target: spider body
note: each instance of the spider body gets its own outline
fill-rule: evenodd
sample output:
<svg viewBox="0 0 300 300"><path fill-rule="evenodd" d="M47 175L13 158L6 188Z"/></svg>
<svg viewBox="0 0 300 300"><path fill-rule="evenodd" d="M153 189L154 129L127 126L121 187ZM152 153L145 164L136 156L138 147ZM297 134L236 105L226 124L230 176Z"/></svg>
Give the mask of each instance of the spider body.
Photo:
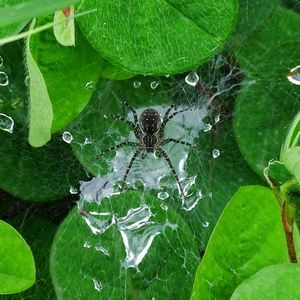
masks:
<svg viewBox="0 0 300 300"><path fill-rule="evenodd" d="M134 121L130 121L122 116L118 115L114 117L126 123L132 127L134 134L138 141L139 142L123 142L107 149L101 152L97 157L97 158L107 153L118 149L125 146L129 146L137 148L130 161L123 178L123 184L121 190L122 191L130 170L134 162L138 156L145 157L146 153L156 153L158 157L163 157L167 162L176 180L181 194L185 197L180 181L173 165L169 157L162 147L170 142L187 146L198 150L196 147L189 143L172 138L168 138L164 139L164 129L167 122L180 113L190 109L190 107L180 110L176 110L170 115L171 110L176 107L173 103L166 112L163 118L162 118L157 110L150 108L145 109L141 114L138 120L137 112L126 102L123 104L132 112Z"/></svg>

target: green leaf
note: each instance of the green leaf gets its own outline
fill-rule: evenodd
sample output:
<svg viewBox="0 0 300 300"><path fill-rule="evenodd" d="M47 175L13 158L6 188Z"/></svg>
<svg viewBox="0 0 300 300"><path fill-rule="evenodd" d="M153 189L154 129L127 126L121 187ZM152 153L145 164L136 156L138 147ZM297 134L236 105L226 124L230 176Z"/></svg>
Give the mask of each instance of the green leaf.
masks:
<svg viewBox="0 0 300 300"><path fill-rule="evenodd" d="M278 5L278 0L263 0L265 1L258 0L254 0L250 1L246 0L239 0L239 11L237 24L230 40L231 45L236 49L238 47L242 47L247 44L245 44L245 40L252 36L257 31L263 26L266 21L274 11L274 10Z"/></svg>
<svg viewBox="0 0 300 300"><path fill-rule="evenodd" d="M51 138L51 128L52 124L53 116L52 104L50 99L43 75L40 70L31 53L30 46L30 38L28 38L26 45L26 59L28 71L30 78L30 82L29 91L30 95L29 104L29 114L30 118L29 131L29 143L34 147L40 147L47 143ZM34 20L31 24L30 29L34 28L35 22Z"/></svg>
<svg viewBox="0 0 300 300"><path fill-rule="evenodd" d="M10 295L2 296L0 300L33 299L31 300L47 299L55 299L55 294L50 275L49 265L50 251L53 238L58 226L52 222L48 221L48 216L42 218L35 215L27 210L21 216L10 218L10 222L22 235L25 238L31 249L35 259L36 273L36 282L31 288L17 295ZM36 211L42 213L41 207L34 206ZM12 201L17 201L14 199L10 199L10 208ZM62 209L62 204L60 204L58 208ZM52 206L52 212L58 213L54 211Z"/></svg>
<svg viewBox="0 0 300 300"><path fill-rule="evenodd" d="M27 22L31 19L38 16L47 15L53 13L58 10L79 2L81 0L44 0L42 6L40 0L26 0L28 1L20 0L18 1L14 0L12 4L11 0L7 3L4 0L0 0L0 28L4 26L21 22ZM9 6L6 4L11 4Z"/></svg>
<svg viewBox="0 0 300 300"><path fill-rule="evenodd" d="M228 299L239 284L264 267L273 264L285 262L289 261L284 233L282 227L280 209L276 199L271 190L261 186L247 186L241 188L230 201L224 210L211 237L204 255L196 274L192 297L191 299Z"/></svg>
<svg viewBox="0 0 300 300"><path fill-rule="evenodd" d="M271 180L274 183L279 186L290 180L294 178L294 177L291 173L287 168L283 162L277 161L270 161L266 171L268 176Z"/></svg>
<svg viewBox="0 0 300 300"><path fill-rule="evenodd" d="M75 35L74 14L74 8L75 7L71 6L67 8L65 9L67 10L60 10L55 12L54 18L53 23L54 21L54 34L56 39L61 45L66 46L75 46Z"/></svg>
<svg viewBox="0 0 300 300"><path fill-rule="evenodd" d="M281 146L285 139L286 133L291 121L300 109L300 100L298 87L292 84L287 80L287 76L290 70L294 65L298 57L298 53L295 49L299 46L295 39L293 32L295 27L300 26L300 19L298 15L287 10L283 9L277 9L270 20L266 23L262 31L252 40L248 43L246 47L237 54L241 68L246 74L244 83L245 87L241 90L236 102L234 117L234 128L237 141L243 156L247 162L256 173L263 177L263 171L271 159L279 159ZM283 27L279 27L278 31L272 29L278 24L284 24Z"/></svg>
<svg viewBox="0 0 300 300"><path fill-rule="evenodd" d="M20 234L12 227L8 224L0 220L0 258L1 256L0 265L0 294L8 294L17 293L21 291L25 290L34 284L35 280L35 269L34 260L30 249Z"/></svg>
<svg viewBox="0 0 300 300"><path fill-rule="evenodd" d="M6 159L1 160L0 169L0 187L16 197L32 201L47 201L56 199L69 194L70 186L77 186L79 181L85 178L85 173L81 166L73 155L69 145L62 141L61 136L53 137L52 141L43 147L39 148L34 148L29 145L26 138L27 134L26 130L22 130L18 124L15 124L14 132L11 134L0 130L0 156Z"/></svg>
<svg viewBox="0 0 300 300"><path fill-rule="evenodd" d="M145 256L139 265L139 270L132 268L126 269L122 264L125 258L125 251L120 232L116 223L100 235L94 235L85 222L75 209L70 213L61 225L57 233L53 244L50 263L52 278L58 299L77 299L86 298L91 300L100 298L107 299L150 299L155 296L164 299L188 299L191 290L193 277L199 260L197 256L198 251L194 241L192 232L180 216L172 209L164 210L160 208L160 204L157 199L146 194L142 195L137 192L127 192L118 197L103 200L98 208L92 205L93 211L113 213L114 216L120 218L127 215L128 210L140 207L142 199L144 205L150 206L152 214L149 230L143 228L142 221L137 228L136 218L132 216L132 232L129 228L129 244L133 236L138 247L143 243L143 239L147 240L151 225L175 224L171 227L167 226L161 234L155 236L152 243ZM98 285L99 292L94 286L93 280L99 281Z"/></svg>
<svg viewBox="0 0 300 300"><path fill-rule="evenodd" d="M45 81L49 97L51 100L53 108L53 122L51 130L53 134L64 127L76 117L88 102L93 91L93 87L99 76L104 62L103 58L92 48L78 29L76 27L76 47L65 47L58 44L52 32L48 30L36 35L32 36L30 40L30 49L32 54ZM37 25L46 24L49 18L38 19ZM36 118L42 123L44 119L37 115Z"/></svg>
<svg viewBox="0 0 300 300"><path fill-rule="evenodd" d="M290 264L280 264L269 266L264 268L248 279L246 280L239 286L237 288L230 299L232 300L251 299L260 299L269 300L278 299L282 300L297 299L300 293L300 287L297 283L300 279L300 268L299 264Z"/></svg>
<svg viewBox="0 0 300 300"><path fill-rule="evenodd" d="M113 64L135 73L150 74L169 74L178 73L195 68L210 58L222 45L232 30L237 16L238 4L236 0L196 1L180 1L176 0L162 1L143 1L125 2L121 0L95 0L91 1L84 1L80 9L84 11L97 8L96 12L82 17L78 19L81 29L93 46L107 59Z"/></svg>

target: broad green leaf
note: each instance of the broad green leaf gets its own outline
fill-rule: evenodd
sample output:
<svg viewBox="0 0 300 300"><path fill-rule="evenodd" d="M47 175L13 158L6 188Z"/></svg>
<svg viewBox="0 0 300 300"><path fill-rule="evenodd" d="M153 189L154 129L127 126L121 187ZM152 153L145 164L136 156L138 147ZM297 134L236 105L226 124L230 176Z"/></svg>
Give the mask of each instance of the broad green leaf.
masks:
<svg viewBox="0 0 300 300"><path fill-rule="evenodd" d="M295 177L300 184L300 146L299 146L289 149L282 157L282 159L286 167Z"/></svg>
<svg viewBox="0 0 300 300"><path fill-rule="evenodd" d="M112 63L133 73L152 74L167 74L178 73L195 68L210 58L222 45L232 30L237 16L238 4L236 0L196 1L189 0L181 1L176 0L166 1L129 1L125 2L121 0L95 0L83 2L79 9L85 11L97 8L96 12L82 17L78 19L81 29L93 46L107 59Z"/></svg>
<svg viewBox="0 0 300 300"><path fill-rule="evenodd" d="M51 129L53 117L53 112L51 100L48 93L47 87L45 83L45 79L31 53L30 44L30 37L26 44L26 62L30 80L29 87L29 115L30 119L29 130L29 143L34 147L40 147L47 143L51 138ZM33 21L30 26L31 30L34 27L35 21Z"/></svg>
<svg viewBox="0 0 300 300"><path fill-rule="evenodd" d="M259 33L241 50L237 54L241 68L245 73L244 87L237 98L234 116L234 128L237 141L243 156L254 171L263 177L263 171L271 159L279 159L281 146L285 139L286 134L292 120L300 108L300 99L297 87L287 80L287 76L290 70L294 65L298 57L298 52L299 42L295 41L294 28L300 25L300 19L298 15L285 9L278 8ZM282 27L277 25L282 23Z"/></svg>
<svg viewBox="0 0 300 300"><path fill-rule="evenodd" d="M93 87L100 74L104 60L90 45L76 27L76 47L65 47L58 44L54 36L52 31L48 30L37 35L32 36L30 40L30 49L33 56L44 79L47 90L53 106L53 121L51 131L53 133L63 128L77 116L89 100L93 91ZM37 26L48 22L46 17L37 21ZM36 116L42 123L43 119Z"/></svg>
<svg viewBox="0 0 300 300"><path fill-rule="evenodd" d="M53 23L54 21L54 34L56 39L61 45L66 46L75 46L75 35L74 14L74 8L75 7L71 6L63 10L56 11L55 13Z"/></svg>
<svg viewBox="0 0 300 300"><path fill-rule="evenodd" d="M69 194L70 186L77 186L79 181L85 178L85 173L73 155L69 145L62 141L61 136L53 137L52 141L43 147L39 148L34 148L29 145L27 141L27 131L20 128L20 124L15 124L13 135L0 130L0 155L2 158L0 166L0 187L4 190L19 198L32 201L47 201L57 199Z"/></svg>
<svg viewBox="0 0 300 300"><path fill-rule="evenodd" d="M258 299L271 300L278 299L282 300L297 299L300 294L300 287L297 283L300 279L300 268L299 264L290 264L280 264L269 266L264 268L248 279L246 280L239 286L237 288L230 299L233 300L254 299Z"/></svg>
<svg viewBox="0 0 300 300"><path fill-rule="evenodd" d="M193 277L199 260L197 256L198 252L192 233L184 221L173 209L163 210L158 201L147 194L143 196L138 192L127 192L110 200L104 199L98 209L94 207L92 211L105 212L113 212L114 216L120 218L127 215L128 209L140 207L141 201L150 207L152 214L151 220L153 225L158 224L174 224L173 229L167 226L162 233L154 237L153 241L145 256L139 265L139 270L132 268L126 269L122 264L125 258L125 250L117 224L113 225L101 235L94 235L85 222L75 209L68 215L58 230L53 244L50 263L52 279L58 299L80 299L84 298L92 300L101 298L106 299L150 299L154 297L164 299L188 299L191 290ZM147 232L141 226L139 234L136 230L138 225L133 217L131 234L136 238L137 247L143 242L143 238L147 239Z"/></svg>
<svg viewBox="0 0 300 300"><path fill-rule="evenodd" d="M9 221L22 235L26 240L31 249L35 260L36 274L36 283L29 289L16 295L11 295L1 296L1 300L13 300L20 299L41 300L39 299L48 300L55 299L55 292L51 282L49 266L50 250L54 235L57 229L57 225L49 221L43 215L43 218L37 216L32 213L32 209L29 213L27 209L21 216L15 217ZM35 206L36 213L42 213L42 208ZM10 199L10 206L12 206L12 202L16 199ZM57 210L53 210L52 206L52 213L57 214ZM58 208L62 209L62 204L60 204Z"/></svg>
<svg viewBox="0 0 300 300"><path fill-rule="evenodd" d="M0 245L1 243L0 252L0 295L7 294L17 293L27 289L34 284L35 280L35 269L34 260L30 249L20 234L12 227L8 224L0 220Z"/></svg>
<svg viewBox="0 0 300 300"><path fill-rule="evenodd" d="M250 37L263 26L266 21L274 11L274 10L278 5L278 0L263 0L265 1L258 0L254 0L250 1L246 0L239 0L239 9L238 20L231 38L230 39L230 43L236 48L246 46L245 41Z"/></svg>
<svg viewBox="0 0 300 300"><path fill-rule="evenodd" d="M281 222L281 215L278 203L272 191L262 186L246 186L239 189L239 190L230 201L224 210L210 239L204 256L200 264L196 274L193 291L191 299L228 299L238 285L246 279L253 275L262 268L273 264L287 262L289 261L284 233Z"/></svg>
<svg viewBox="0 0 300 300"><path fill-rule="evenodd" d="M58 10L79 2L79 0L44 0L42 3L38 0L26 0L28 1L20 0L9 1L5 0L0 0L0 28L4 26L21 22L27 22L31 19L38 16L47 15L53 13Z"/></svg>
<svg viewBox="0 0 300 300"><path fill-rule="evenodd" d="M14 22L9 25L2 27L1 25L0 30L0 38L3 38L10 35L15 34L22 30L26 24L28 20L24 20L19 22L14 23ZM7 8L13 5L23 3L26 1L24 0L0 0L0 11L2 7L3 8Z"/></svg>

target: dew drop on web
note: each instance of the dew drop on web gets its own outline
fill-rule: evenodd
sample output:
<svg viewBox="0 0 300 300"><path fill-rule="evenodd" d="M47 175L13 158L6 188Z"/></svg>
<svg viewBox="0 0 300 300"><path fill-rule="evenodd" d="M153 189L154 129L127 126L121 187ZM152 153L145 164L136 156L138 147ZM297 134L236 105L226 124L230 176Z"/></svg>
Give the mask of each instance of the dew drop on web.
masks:
<svg viewBox="0 0 300 300"><path fill-rule="evenodd" d="M94 289L98 291L101 291L103 287L101 282L95 278L93 278Z"/></svg>
<svg viewBox="0 0 300 300"><path fill-rule="evenodd" d="M297 66L291 69L289 75L288 73L287 79L292 83L296 85L300 85L300 65Z"/></svg>
<svg viewBox="0 0 300 300"><path fill-rule="evenodd" d="M185 78L185 82L189 85L195 87L199 81L199 77L195 70L193 71L191 71Z"/></svg>
<svg viewBox="0 0 300 300"><path fill-rule="evenodd" d="M95 87L95 82L94 81L90 81L86 83L85 88L88 89L94 89Z"/></svg>
<svg viewBox="0 0 300 300"><path fill-rule="evenodd" d="M133 84L134 88L139 88L141 86L141 82L139 81L134 81Z"/></svg>
<svg viewBox="0 0 300 300"><path fill-rule="evenodd" d="M151 89L156 89L158 87L159 83L158 81L152 81L150 84Z"/></svg>
<svg viewBox="0 0 300 300"><path fill-rule="evenodd" d="M73 138L72 134L70 132L66 131L64 133L63 131L62 137L63 141L69 144L72 142Z"/></svg>
<svg viewBox="0 0 300 300"><path fill-rule="evenodd" d="M212 152L213 159L214 158L218 158L220 155L220 151L218 149L214 149Z"/></svg>
<svg viewBox="0 0 300 300"><path fill-rule="evenodd" d="M169 196L170 195L166 192L159 192L158 195L157 195L160 200L166 200Z"/></svg>
<svg viewBox="0 0 300 300"><path fill-rule="evenodd" d="M207 221L206 221L202 223L202 225L205 229L206 228L209 226L209 222Z"/></svg>
<svg viewBox="0 0 300 300"><path fill-rule="evenodd" d="M7 86L9 84L9 80L7 75L6 73L1 71L0 74L0 86Z"/></svg>
<svg viewBox="0 0 300 300"><path fill-rule="evenodd" d="M12 133L13 131L14 124L14 120L10 117L3 113L0 113L0 129L4 131L8 131L6 132Z"/></svg>

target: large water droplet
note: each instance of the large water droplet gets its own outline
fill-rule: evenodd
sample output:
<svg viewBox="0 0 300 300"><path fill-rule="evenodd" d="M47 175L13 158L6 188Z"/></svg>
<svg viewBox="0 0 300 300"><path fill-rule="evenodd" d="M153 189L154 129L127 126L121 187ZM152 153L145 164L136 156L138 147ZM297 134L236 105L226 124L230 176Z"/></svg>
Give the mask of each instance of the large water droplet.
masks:
<svg viewBox="0 0 300 300"><path fill-rule="evenodd" d="M98 280L94 278L93 277L93 282L95 290L100 291L101 291L103 287L101 282Z"/></svg>
<svg viewBox="0 0 300 300"><path fill-rule="evenodd" d="M95 82L94 81L90 81L86 83L85 88L88 89L94 89L95 87Z"/></svg>
<svg viewBox="0 0 300 300"><path fill-rule="evenodd" d="M139 81L134 81L133 84L134 88L139 88L141 86L141 82Z"/></svg>
<svg viewBox="0 0 300 300"><path fill-rule="evenodd" d="M185 78L185 82L189 85L194 87L195 86L196 86L199 81L199 77L195 70L193 71L191 71Z"/></svg>
<svg viewBox="0 0 300 300"><path fill-rule="evenodd" d="M62 137L62 138L64 141L65 142L69 144L72 142L73 138L72 134L70 132L67 131L63 132Z"/></svg>
<svg viewBox="0 0 300 300"><path fill-rule="evenodd" d="M212 152L213 159L214 158L216 158L220 156L220 151L218 149L214 149Z"/></svg>
<svg viewBox="0 0 300 300"><path fill-rule="evenodd" d="M13 131L14 124L14 120L10 117L3 113L0 113L0 130L6 131L10 133L14 132Z"/></svg>
<svg viewBox="0 0 300 300"><path fill-rule="evenodd" d="M300 85L300 72L299 74L300 69L300 65L296 66L295 68L291 69L289 75L287 77L288 80L292 83L296 85Z"/></svg>
<svg viewBox="0 0 300 300"><path fill-rule="evenodd" d="M170 195L166 192L159 192L158 195L157 195L160 200L166 200L169 196Z"/></svg>
<svg viewBox="0 0 300 300"><path fill-rule="evenodd" d="M158 81L154 81L150 83L151 90L152 89L156 89L158 87L159 83Z"/></svg>
<svg viewBox="0 0 300 300"><path fill-rule="evenodd" d="M219 113L217 116L216 115L214 120L216 124L217 123L220 121L220 115Z"/></svg>
<svg viewBox="0 0 300 300"><path fill-rule="evenodd" d="M3 59L0 55L0 67L4 66L3 65Z"/></svg>
<svg viewBox="0 0 300 300"><path fill-rule="evenodd" d="M1 71L0 74L0 86L7 86L9 84L9 80L7 75L6 73Z"/></svg>

